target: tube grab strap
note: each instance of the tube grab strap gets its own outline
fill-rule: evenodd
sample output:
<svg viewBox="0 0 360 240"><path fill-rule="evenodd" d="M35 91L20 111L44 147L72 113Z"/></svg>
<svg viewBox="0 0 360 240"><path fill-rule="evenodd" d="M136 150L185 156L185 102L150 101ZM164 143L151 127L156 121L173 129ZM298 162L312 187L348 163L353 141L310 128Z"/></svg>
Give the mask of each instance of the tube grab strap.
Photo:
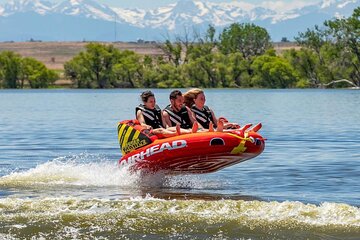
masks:
<svg viewBox="0 0 360 240"><path fill-rule="evenodd" d="M143 133L143 129L137 120L125 120L127 121L123 121L118 124L118 138L121 151L123 156L128 153L134 150L149 144L152 143L152 139L150 137Z"/></svg>

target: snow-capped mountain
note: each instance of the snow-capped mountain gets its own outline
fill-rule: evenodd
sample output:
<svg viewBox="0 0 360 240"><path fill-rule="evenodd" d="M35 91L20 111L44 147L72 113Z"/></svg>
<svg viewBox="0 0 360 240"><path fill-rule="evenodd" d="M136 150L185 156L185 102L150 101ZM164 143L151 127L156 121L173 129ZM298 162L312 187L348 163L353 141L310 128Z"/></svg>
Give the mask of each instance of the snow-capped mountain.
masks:
<svg viewBox="0 0 360 240"><path fill-rule="evenodd" d="M0 16L10 16L14 14L19 13L34 12L43 15L47 15L55 13L84 17L89 18L107 20L112 21L116 13L109 7L91 0L69 0L53 4L50 2L42 0L11 0L3 6L3 12Z"/></svg>
<svg viewBox="0 0 360 240"><path fill-rule="evenodd" d="M32 11L39 14L43 15L47 13L52 10L52 5L50 2L37 0L11 0L3 6L3 11L0 10L0 16L10 16L10 15L22 12L28 12Z"/></svg>
<svg viewBox="0 0 360 240"><path fill-rule="evenodd" d="M289 4L281 1L271 2L265 2L259 5L236 1L228 3L218 3L196 0L180 0L176 3L151 10L115 8L100 3L95 0L64 0L57 3L53 3L43 0L11 0L0 7L0 40L19 40L19 36L37 38L45 40L75 40L81 35L83 39L102 40L114 40L114 35L119 31L119 40L134 40L138 38L153 40L160 40L156 37L165 32L172 34L180 33L186 28L206 28L210 23L219 29L235 22L251 22L266 28L275 41L282 37L293 38L298 32L312 27L316 24L320 25L326 20L341 16L349 16L355 7L360 6L360 0L325 0L312 4L304 4L300 1ZM64 36L60 39L49 35L55 31L57 36ZM25 32L16 33L20 29Z"/></svg>
<svg viewBox="0 0 360 240"><path fill-rule="evenodd" d="M61 2L53 6L53 7L50 12L68 15L85 17L87 18L98 19L108 21L114 21L114 20L116 13L109 7L105 5L97 3L96 1L90 0L70 0L62 2Z"/></svg>

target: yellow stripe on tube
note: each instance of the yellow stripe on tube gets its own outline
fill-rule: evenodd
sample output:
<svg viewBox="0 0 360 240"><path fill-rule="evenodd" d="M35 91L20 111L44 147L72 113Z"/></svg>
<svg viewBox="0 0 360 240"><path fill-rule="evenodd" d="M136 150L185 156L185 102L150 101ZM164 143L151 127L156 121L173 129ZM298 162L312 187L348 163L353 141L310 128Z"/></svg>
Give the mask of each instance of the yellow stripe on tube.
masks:
<svg viewBox="0 0 360 240"><path fill-rule="evenodd" d="M133 139L137 139L139 137L140 133L141 132L137 130L134 135L133 138Z"/></svg>
<svg viewBox="0 0 360 240"><path fill-rule="evenodd" d="M130 127L128 128L123 140L123 143L125 143L125 146L127 144L129 137L132 131L136 131L132 128Z"/></svg>
<svg viewBox="0 0 360 240"><path fill-rule="evenodd" d="M120 140L123 134L123 132L126 126L126 124L122 124L122 125L118 132L118 140L120 144L121 146L121 144Z"/></svg>

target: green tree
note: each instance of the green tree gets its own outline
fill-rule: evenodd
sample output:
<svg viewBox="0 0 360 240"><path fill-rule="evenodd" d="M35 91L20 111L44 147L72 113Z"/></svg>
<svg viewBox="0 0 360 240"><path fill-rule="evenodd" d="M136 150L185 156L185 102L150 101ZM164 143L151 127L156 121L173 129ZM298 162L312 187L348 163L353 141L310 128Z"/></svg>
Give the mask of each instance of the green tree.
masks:
<svg viewBox="0 0 360 240"><path fill-rule="evenodd" d="M181 42L179 41L175 41L177 42L173 43L169 40L166 40L165 43L162 44L162 43L158 45L163 51L167 61L178 67L179 66L180 66L182 62L182 58L183 46Z"/></svg>
<svg viewBox="0 0 360 240"><path fill-rule="evenodd" d="M249 72L250 66L249 61L246 61L243 57L241 53L237 52L238 53L232 53L227 55L228 64L227 62L228 71L229 85L226 87L252 87L250 80L251 76L250 78Z"/></svg>
<svg viewBox="0 0 360 240"><path fill-rule="evenodd" d="M350 59L351 68L349 76L352 82L358 86L360 86L360 7L357 7L349 18L344 18L327 21L325 22L325 26L327 26L330 34L336 39L335 44L342 50L348 53L343 56L347 55L347 59Z"/></svg>
<svg viewBox="0 0 360 240"><path fill-rule="evenodd" d="M21 70L21 57L20 55L10 51L5 51L1 53L0 54L0 70L1 74L0 75L2 82L2 86L5 88L18 88L19 86L19 74Z"/></svg>
<svg viewBox="0 0 360 240"><path fill-rule="evenodd" d="M214 26L213 25L209 25L207 31L206 30L205 40L208 42L212 43L216 43L215 34L216 34L216 30Z"/></svg>
<svg viewBox="0 0 360 240"><path fill-rule="evenodd" d="M221 64L223 60L222 58L223 54L219 53L215 54L216 53L209 53L198 57L193 58L189 63L186 69L187 75L191 82L190 84L193 86L200 86L209 88L220 87L221 81L220 77L221 73L219 71L219 64Z"/></svg>
<svg viewBox="0 0 360 240"><path fill-rule="evenodd" d="M314 29L310 29L308 28L306 32L302 33L300 32L298 37L295 37L295 39L299 45L313 50L317 55L319 59L322 64L324 63L323 60L321 53L321 48L324 44L328 42L326 31L321 30L318 25L315 25Z"/></svg>
<svg viewBox="0 0 360 240"><path fill-rule="evenodd" d="M53 84L59 77L57 73L55 71L47 69L45 65L42 63L32 58L24 58L20 61L22 66L20 75L21 87L23 87L24 81L28 81L31 88L46 88Z"/></svg>
<svg viewBox="0 0 360 240"><path fill-rule="evenodd" d="M327 48L328 44L332 44L325 28L321 30L319 26L315 25L314 29L309 29L304 33L299 33L299 36L295 38L298 44L306 48L310 49L314 52L318 59L318 61L308 61L308 65L312 62L314 65L309 68L313 69L312 73L309 79L312 85L314 86L325 83L332 80L335 77L331 74L334 73L329 69L327 64L324 58L324 50L321 49ZM310 57L310 52L303 52L306 54L301 57Z"/></svg>
<svg viewBox="0 0 360 240"><path fill-rule="evenodd" d="M37 60L33 58L22 58L20 55L10 51L6 51L1 53L0 54L0 78L2 81L2 86L5 88L24 88L25 83L29 83L31 88L46 88L53 84L56 79L58 79L58 75L55 71L47 69L45 65Z"/></svg>
<svg viewBox="0 0 360 240"><path fill-rule="evenodd" d="M79 87L90 87L103 88L110 87L112 82L114 82L113 66L116 64L121 52L112 45L108 45L96 43L90 43L85 46L85 52L81 52L71 60L64 65L65 75L75 83Z"/></svg>
<svg viewBox="0 0 360 240"><path fill-rule="evenodd" d="M293 68L287 60L283 58L276 56L272 53L268 54L265 54L256 58L253 62L251 66L253 68L254 72L253 80L254 86L270 88L284 88L295 87L295 83L297 82L298 78Z"/></svg>
<svg viewBox="0 0 360 240"><path fill-rule="evenodd" d="M141 75L142 81L142 87L147 88L153 88L157 87L156 76L157 78L156 60L151 57L152 56L146 55L145 55L143 59L142 66L142 77Z"/></svg>
<svg viewBox="0 0 360 240"><path fill-rule="evenodd" d="M85 59L84 53L80 53L80 54L76 56L72 59L64 64L64 68L65 76L72 81L74 85L78 88L92 88L96 87L96 85L90 77L88 77L90 74L88 69L84 64L84 57Z"/></svg>
<svg viewBox="0 0 360 240"><path fill-rule="evenodd" d="M113 71L114 79L112 83L113 86L117 87L121 86L122 87L129 87L133 88L138 87L143 87L142 79L143 75L143 70L142 65L140 61L140 56L135 53L136 52L126 50L120 53L117 60L115 66L114 64Z"/></svg>
<svg viewBox="0 0 360 240"><path fill-rule="evenodd" d="M314 51L310 49L306 48L301 48L303 49L297 50L293 49L285 51L283 55L285 59L287 59L291 65L296 71L301 81L300 83L300 87L317 87L321 82L325 82L321 75L320 71L321 65L319 59Z"/></svg>
<svg viewBox="0 0 360 240"><path fill-rule="evenodd" d="M156 78L157 86L155 87L162 88L179 88L186 87L185 80L183 77L182 71L182 67L177 67L172 64L168 63L163 64L159 65Z"/></svg>
<svg viewBox="0 0 360 240"><path fill-rule="evenodd" d="M225 54L240 52L243 58L249 60L251 57L263 55L268 49L272 48L270 41L270 37L266 29L255 25L256 24L245 23L241 24L235 23L224 29L219 38L219 47L221 51Z"/></svg>

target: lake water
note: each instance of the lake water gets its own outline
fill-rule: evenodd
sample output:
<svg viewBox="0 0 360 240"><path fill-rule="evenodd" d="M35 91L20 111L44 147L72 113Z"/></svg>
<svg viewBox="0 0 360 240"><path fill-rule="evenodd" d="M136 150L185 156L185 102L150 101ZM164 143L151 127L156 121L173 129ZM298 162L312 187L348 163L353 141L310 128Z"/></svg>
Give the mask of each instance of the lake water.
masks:
<svg viewBox="0 0 360 240"><path fill-rule="evenodd" d="M267 138L265 151L259 157L211 174L168 177L157 175L145 177L118 169L117 162L121 155L117 140L117 121L134 118L134 107L140 103L139 96L142 90L1 90L0 98L0 239L7 239L170 239L360 239L360 91L354 90L206 90L207 104L212 107L217 116L225 116L232 121L242 124L262 122L263 127L259 132ZM154 90L160 107L167 106L169 90Z"/></svg>

